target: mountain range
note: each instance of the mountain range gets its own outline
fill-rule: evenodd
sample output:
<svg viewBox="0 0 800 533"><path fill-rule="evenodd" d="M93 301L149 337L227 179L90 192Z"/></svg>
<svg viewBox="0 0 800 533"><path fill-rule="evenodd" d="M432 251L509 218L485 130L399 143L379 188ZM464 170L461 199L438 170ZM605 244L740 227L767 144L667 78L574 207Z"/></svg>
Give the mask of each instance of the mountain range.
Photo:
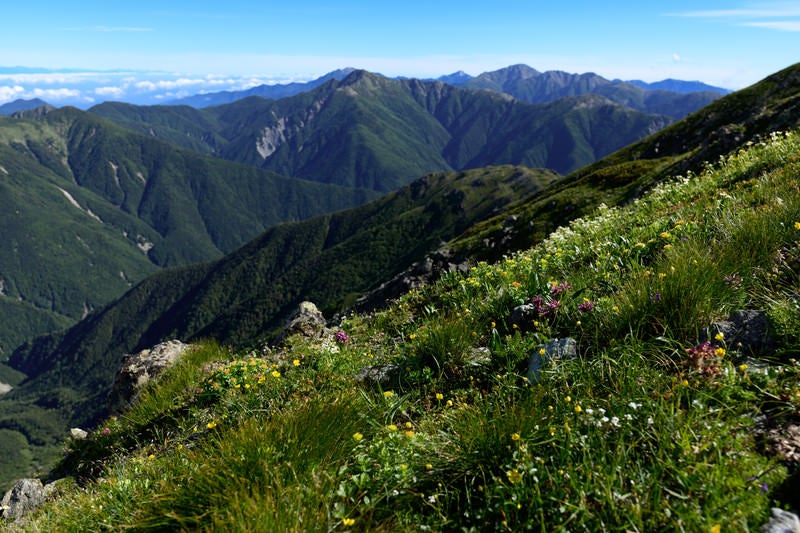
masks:
<svg viewBox="0 0 800 533"><path fill-rule="evenodd" d="M250 97L227 105L201 109L179 106L142 107L116 103L104 103L88 110L128 128L218 157L309 180L388 192L427 172L443 170L460 170L490 165L511 164L549 168L563 174L583 166L673 122L669 117L641 112L594 94L558 99L546 104L532 105L497 92L466 90L439 82L425 82L418 80L394 80L364 71L353 71L341 80L332 79L310 91L277 100Z"/></svg>
<svg viewBox="0 0 800 533"><path fill-rule="evenodd" d="M359 70L339 70L313 88L275 100L252 96L215 107L152 106L106 103L86 111L40 107L0 119L0 171L7 201L4 234L15 236L3 244L0 287L1 343L7 354L16 347L8 365L0 365L0 381L16 387L0 399L4 407L0 428L31 444L31 464L47 464L67 424L86 424L102 414L102 396L122 354L171 337L191 338L212 337L237 346L264 342L300 300L312 298L328 312L338 311L446 243L459 260L496 257L541 236L599 203L626 201L676 168L696 166L698 160L748 139L769 127L765 122L751 126L753 93L735 93L665 130L674 118L635 110L606 96L579 91L617 84L593 77L543 73L519 65L491 75L463 80L460 88L440 81L393 79ZM529 80L565 91L565 96L534 104L521 100L537 94ZM587 165L650 134L645 142L631 145L648 156L608 156L598 168ZM688 140L666 149L661 134L689 121L694 126L677 128ZM741 123L721 125L716 117L732 117L727 102L740 98ZM769 110L777 96L769 88L758 104ZM679 147L704 142L706 148L688 156ZM623 86L628 102L645 102L637 91ZM742 134L715 144L714 139L733 128ZM27 338L60 329L58 333L21 345ZM684 101L676 92L669 101L680 108ZM783 123L766 113L761 120Z"/></svg>
<svg viewBox="0 0 800 533"><path fill-rule="evenodd" d="M800 121L800 67L794 66L744 90L729 95L665 129L561 178L553 172L506 166L450 173L432 173L381 199L352 210L273 227L243 247L217 261L167 269L148 278L110 306L90 314L71 329L30 342L16 350L0 375L14 380L15 389L0 399L4 409L0 429L24 434L40 464L53 456L53 446L68 424L88 423L101 413L100 400L123 353L175 336L186 339L209 337L240 345L262 343L298 301L311 298L330 312L350 305L357 297L444 245L456 256L473 260L498 257L540 239L552 230L604 203L611 205L628 202L668 176L699 169L722 154L776 130L796 127ZM114 105L100 110L108 117L112 109L138 129L153 128L149 135L134 135L90 114L69 110L61 112L78 121L77 126L50 110L15 119L31 132L24 147L9 139L8 150L22 152L24 161L34 160L52 173L51 179L76 179L84 165L64 166L64 158L91 166L107 179L85 179L92 195L112 198L116 206L136 206L136 212L162 213L143 220L164 222L166 230L196 226L171 219L170 209L143 210L125 194L124 184L135 183L137 173L154 167L132 165L124 174L113 168L121 163L103 156L102 144L90 149L75 141L106 137L97 133L107 127L119 137L114 146L129 138L163 148L152 164L169 153L200 158L204 165L216 163L153 138L183 131L201 119L242 116L239 102L208 115L185 107L158 109ZM421 102L456 124L475 104L498 103L498 109L521 108L573 110L618 109L601 96L575 97L542 107L525 104L491 93L463 91L438 82L391 80L357 70L341 81L331 80L300 98L312 104L321 93L330 96L334 108L351 106L365 117L381 116L382 109L370 97L383 90L404 102ZM75 201L65 201L76 213L99 224L87 211L104 220L116 211L96 209L93 196L65 187ZM79 149L60 150L52 131L81 133L68 144ZM231 141L195 134L190 142L227 148ZM161 263L178 265L185 257L164 247ZM280 107L254 100L249 105L266 105L274 120ZM236 173L263 172L251 166L238 164ZM208 249L218 254L233 241ZM170 181L181 183L187 175L176 174ZM223 213L234 214L237 207L226 206ZM141 243L127 237L133 250ZM201 242L221 242L208 235Z"/></svg>
<svg viewBox="0 0 800 533"><path fill-rule="evenodd" d="M432 80L467 89L484 89L509 95L528 103L547 103L568 96L578 96L588 94L597 94L605 96L614 102L648 113L665 114L674 119L680 118L704 106L730 91L699 82L668 79L653 83L648 83L638 80L628 82L620 80L608 80L594 73L574 74L561 71L540 72L524 64L519 64L480 74L474 77L461 71ZM243 91L228 91L196 95L171 101L170 105L187 105L198 108L210 107L229 103L252 96L274 99L284 98L312 90L330 80L343 80L356 69L347 68L334 71L309 82L272 85L262 85Z"/></svg>

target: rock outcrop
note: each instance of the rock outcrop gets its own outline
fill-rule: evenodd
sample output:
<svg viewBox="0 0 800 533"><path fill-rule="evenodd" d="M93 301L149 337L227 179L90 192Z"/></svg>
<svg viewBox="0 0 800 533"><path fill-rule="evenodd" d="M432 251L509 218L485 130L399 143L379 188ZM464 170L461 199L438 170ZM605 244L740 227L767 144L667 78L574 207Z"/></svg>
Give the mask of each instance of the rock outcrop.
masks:
<svg viewBox="0 0 800 533"><path fill-rule="evenodd" d="M40 505L47 499L48 492L39 479L32 479L28 478L18 480L11 489L6 492L0 504L0 516L8 520L19 521L26 514Z"/></svg>
<svg viewBox="0 0 800 533"><path fill-rule="evenodd" d="M122 366L115 377L114 383L107 399L107 405L110 412L117 414L125 410L133 404L142 388L168 368L174 365L180 357L190 346L177 340L171 340L134 354L124 355L122 362Z"/></svg>
<svg viewBox="0 0 800 533"><path fill-rule="evenodd" d="M279 344L289 337L295 335L299 335L305 338L313 339L319 338L327 332L327 322L325 318L314 303L308 301L300 302L297 310L289 317L283 330L276 340L276 344Z"/></svg>

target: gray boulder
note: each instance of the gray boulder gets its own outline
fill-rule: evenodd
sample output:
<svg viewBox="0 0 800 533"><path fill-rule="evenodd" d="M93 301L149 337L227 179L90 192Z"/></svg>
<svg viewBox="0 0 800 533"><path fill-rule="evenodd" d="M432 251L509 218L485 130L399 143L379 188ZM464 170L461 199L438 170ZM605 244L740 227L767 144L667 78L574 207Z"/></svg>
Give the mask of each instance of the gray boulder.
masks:
<svg viewBox="0 0 800 533"><path fill-rule="evenodd" d="M0 504L0 516L6 519L18 521L26 514L40 505L46 500L47 494L45 488L39 479L20 479L15 483L13 487L6 492Z"/></svg>
<svg viewBox="0 0 800 533"><path fill-rule="evenodd" d="M289 318L281 334L278 339L278 343L293 335L299 335L303 337L312 339L321 337L326 331L326 319L313 302L305 301L299 304L298 308Z"/></svg>
<svg viewBox="0 0 800 533"><path fill-rule="evenodd" d="M769 521L761 527L762 533L800 533L800 520L796 514L778 508L771 508L771 517Z"/></svg>
<svg viewBox="0 0 800 533"><path fill-rule="evenodd" d="M569 337L561 339L553 339L542 345L536 347L531 355L529 359L527 377L530 382L536 382L539 378L539 372L542 366L550 359L555 358L568 359L577 357L577 342L574 338Z"/></svg>
<svg viewBox="0 0 800 533"><path fill-rule="evenodd" d="M770 331L770 326L766 312L762 310L739 310L732 313L727 320L712 324L709 336L713 339L717 333L722 333L728 349L739 351L747 355L760 356L771 355L775 348L775 343Z"/></svg>
<svg viewBox="0 0 800 533"><path fill-rule="evenodd" d="M118 414L134 404L141 389L178 361L180 357L190 346L177 340L171 340L134 354L128 354L123 357L122 366L115 377L114 383L107 399L107 405L111 413Z"/></svg>

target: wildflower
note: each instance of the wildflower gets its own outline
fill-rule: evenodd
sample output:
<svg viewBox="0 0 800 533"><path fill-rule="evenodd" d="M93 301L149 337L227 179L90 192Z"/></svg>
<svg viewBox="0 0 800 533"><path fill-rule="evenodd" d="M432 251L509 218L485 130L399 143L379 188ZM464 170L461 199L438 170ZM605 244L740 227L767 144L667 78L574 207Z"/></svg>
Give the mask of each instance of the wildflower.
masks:
<svg viewBox="0 0 800 533"><path fill-rule="evenodd" d="M394 392L390 390L386 391L383 394L385 398L389 398L393 396L394 394Z"/></svg>
<svg viewBox="0 0 800 533"><path fill-rule="evenodd" d="M216 422L212 421L210 422L208 422L206 426L209 429L213 429L217 426Z"/></svg>
<svg viewBox="0 0 800 533"><path fill-rule="evenodd" d="M153 454L150 454L148 457L149 460L153 460L157 457Z"/></svg>
<svg viewBox="0 0 800 533"><path fill-rule="evenodd" d="M511 439L514 441L519 441L521 437L519 433L514 433L511 435Z"/></svg>
<svg viewBox="0 0 800 533"><path fill-rule="evenodd" d="M795 222L794 224L794 228L797 230L800 230L800 222Z"/></svg>
<svg viewBox="0 0 800 533"><path fill-rule="evenodd" d="M684 379L681 381L681 385L685 387L689 385L689 384L688 380Z"/></svg>
<svg viewBox="0 0 800 533"><path fill-rule="evenodd" d="M105 436L105 435L109 435L111 433L111 429L107 427L106 427L101 430L101 434Z"/></svg>
<svg viewBox="0 0 800 533"><path fill-rule="evenodd" d="M409 429L413 428L413 426L411 422L407 421L404 425L407 429Z"/></svg>
<svg viewBox="0 0 800 533"><path fill-rule="evenodd" d="M583 411L581 406L580 405L576 405L574 409L575 412L577 413L581 413Z"/></svg>
<svg viewBox="0 0 800 533"><path fill-rule="evenodd" d="M612 311L617 312L619 312L619 307L615 305L612 307Z"/></svg>
<svg viewBox="0 0 800 533"><path fill-rule="evenodd" d="M742 364L739 366L739 370L743 372L745 372L747 370L748 366L747 364Z"/></svg>
<svg viewBox="0 0 800 533"><path fill-rule="evenodd" d="M355 441L359 441L363 439L363 434L359 432L357 432L353 434L352 437Z"/></svg>
<svg viewBox="0 0 800 533"><path fill-rule="evenodd" d="M276 378L280 378L281 376L280 372L276 370L275 369L272 373L271 372L272 376Z"/></svg>
<svg viewBox="0 0 800 533"><path fill-rule="evenodd" d="M491 328L494 329L496 328L496 322L492 321L491 324Z"/></svg>
<svg viewBox="0 0 800 533"><path fill-rule="evenodd" d="M335 335L336 341L342 344L349 342L350 338L348 334L341 330L339 330Z"/></svg>
<svg viewBox="0 0 800 533"><path fill-rule="evenodd" d="M671 237L671 235L670 233L665 231L666 232L662 232L659 236L662 238L667 239Z"/></svg>
<svg viewBox="0 0 800 533"><path fill-rule="evenodd" d="M293 362L293 366L297 367L301 365L300 361L297 359L296 358Z"/></svg>
<svg viewBox="0 0 800 533"><path fill-rule="evenodd" d="M394 424L390 424L385 427L390 431L397 431L398 429L398 427Z"/></svg>
<svg viewBox="0 0 800 533"><path fill-rule="evenodd" d="M404 433L405 436L410 438L415 436L415 432L411 430L404 431Z"/></svg>
<svg viewBox="0 0 800 533"><path fill-rule="evenodd" d="M546 355L546 349L543 347L539 349L539 355Z"/></svg>
<svg viewBox="0 0 800 533"><path fill-rule="evenodd" d="M718 357L722 357L726 354L726 350L725 349L721 347L717 347L716 349L715 347L714 354Z"/></svg>
<svg viewBox="0 0 800 533"><path fill-rule="evenodd" d="M436 400L440 401L443 400L444 397L442 393L436 393Z"/></svg>
<svg viewBox="0 0 800 533"><path fill-rule="evenodd" d="M571 398L568 394L564 399L564 400L566 403L570 403L571 402Z"/></svg>
<svg viewBox="0 0 800 533"><path fill-rule="evenodd" d="M635 410L642 406L642 404L631 401L631 402L628 403L628 406Z"/></svg>
<svg viewBox="0 0 800 533"><path fill-rule="evenodd" d="M522 480L522 475L517 469L513 469L506 472L507 477L510 483L515 484L520 483Z"/></svg>
<svg viewBox="0 0 800 533"><path fill-rule="evenodd" d="M721 530L721 526L718 524L714 524L710 529L710 533L720 533Z"/></svg>
<svg viewBox="0 0 800 533"><path fill-rule="evenodd" d="M578 304L578 310L584 312L590 312L594 309L595 305L596 304L592 301L587 299L584 299L583 303Z"/></svg>
<svg viewBox="0 0 800 533"><path fill-rule="evenodd" d="M661 295L660 293L656 293L650 297L650 300L654 302L657 302L661 300Z"/></svg>
<svg viewBox="0 0 800 533"><path fill-rule="evenodd" d="M718 332L715 336L715 340L719 341L723 341L724 339L724 335L722 332Z"/></svg>
<svg viewBox="0 0 800 533"><path fill-rule="evenodd" d="M448 407L452 407L453 405L453 401L451 400L447 400L446 405Z"/></svg>
<svg viewBox="0 0 800 533"><path fill-rule="evenodd" d="M408 335L410 340L414 340L416 338L416 334L412 333Z"/></svg>
<svg viewBox="0 0 800 533"><path fill-rule="evenodd" d="M353 526L355 523L355 519L351 518L343 518L342 520L342 524L345 526Z"/></svg>

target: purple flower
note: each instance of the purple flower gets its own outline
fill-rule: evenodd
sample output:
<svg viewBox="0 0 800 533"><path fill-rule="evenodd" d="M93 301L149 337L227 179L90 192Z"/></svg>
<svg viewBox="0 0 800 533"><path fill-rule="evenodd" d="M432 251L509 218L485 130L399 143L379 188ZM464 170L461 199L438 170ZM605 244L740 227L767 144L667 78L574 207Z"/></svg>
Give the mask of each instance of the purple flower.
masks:
<svg viewBox="0 0 800 533"><path fill-rule="evenodd" d="M660 293L656 293L650 297L650 300L654 302L657 302L661 300L661 295Z"/></svg>
<svg viewBox="0 0 800 533"><path fill-rule="evenodd" d="M590 312L594 309L595 305L594 301L587 300L577 305L579 310L583 312Z"/></svg>
<svg viewBox="0 0 800 533"><path fill-rule="evenodd" d="M342 344L348 343L350 339L349 335L344 332L345 331L339 330L335 335L336 341Z"/></svg>
<svg viewBox="0 0 800 533"><path fill-rule="evenodd" d="M572 289L572 286L566 282L562 282L557 284L554 283L551 287L551 295L559 295L563 293L567 290Z"/></svg>

